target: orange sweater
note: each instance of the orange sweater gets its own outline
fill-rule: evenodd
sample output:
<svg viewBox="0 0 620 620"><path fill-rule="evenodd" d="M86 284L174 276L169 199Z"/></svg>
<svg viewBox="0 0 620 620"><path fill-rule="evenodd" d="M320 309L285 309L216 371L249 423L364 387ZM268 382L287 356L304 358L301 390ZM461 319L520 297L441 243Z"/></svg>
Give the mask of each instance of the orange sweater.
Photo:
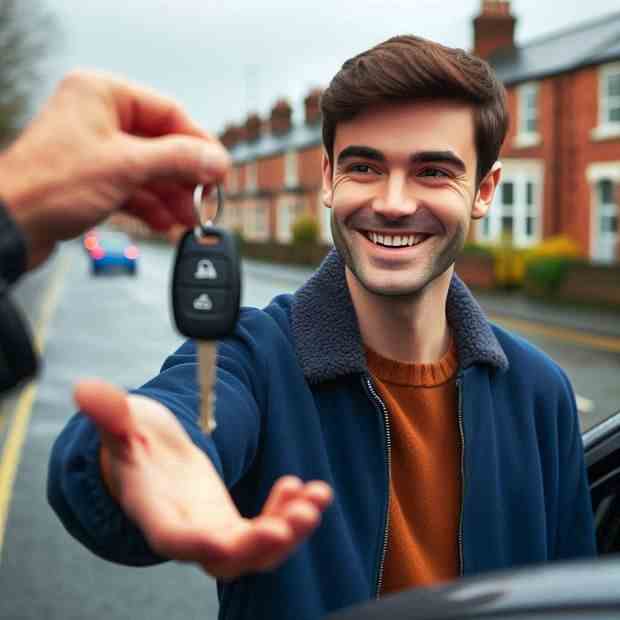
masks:
<svg viewBox="0 0 620 620"><path fill-rule="evenodd" d="M428 585L455 578L458 574L458 554L457 537L461 497L460 468L460 443L457 418L456 389L456 373L458 361L453 344L439 362L428 364L405 364L386 359L367 349L368 365L380 393L389 411L392 440L388 546L385 561L382 595L415 586Z"/></svg>

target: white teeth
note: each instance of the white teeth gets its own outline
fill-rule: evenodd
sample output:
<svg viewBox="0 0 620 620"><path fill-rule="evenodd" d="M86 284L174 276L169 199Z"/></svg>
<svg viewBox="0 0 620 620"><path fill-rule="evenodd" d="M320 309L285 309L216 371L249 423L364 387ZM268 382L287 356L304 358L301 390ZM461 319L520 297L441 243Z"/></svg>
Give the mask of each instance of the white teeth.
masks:
<svg viewBox="0 0 620 620"><path fill-rule="evenodd" d="M367 232L366 234L369 240L376 244L391 247L401 247L417 245L419 243L425 238L422 234L403 236L405 235L385 235L372 232Z"/></svg>

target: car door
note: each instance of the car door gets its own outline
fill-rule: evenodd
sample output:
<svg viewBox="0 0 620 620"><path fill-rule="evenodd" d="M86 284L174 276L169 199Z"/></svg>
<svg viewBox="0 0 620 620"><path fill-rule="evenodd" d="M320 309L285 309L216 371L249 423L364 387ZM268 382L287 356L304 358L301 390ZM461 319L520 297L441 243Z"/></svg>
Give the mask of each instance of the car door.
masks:
<svg viewBox="0 0 620 620"><path fill-rule="evenodd" d="M599 554L620 553L620 410L604 421L583 435L585 458L589 481L597 535L597 544Z"/></svg>

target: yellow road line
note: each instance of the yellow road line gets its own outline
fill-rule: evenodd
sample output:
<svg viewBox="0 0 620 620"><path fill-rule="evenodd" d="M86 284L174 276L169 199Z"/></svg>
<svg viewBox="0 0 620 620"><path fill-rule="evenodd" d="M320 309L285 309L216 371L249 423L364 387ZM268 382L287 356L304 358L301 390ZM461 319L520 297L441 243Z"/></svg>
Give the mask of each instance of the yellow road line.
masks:
<svg viewBox="0 0 620 620"><path fill-rule="evenodd" d="M616 353L620 353L620 338L614 337L599 336L582 332L578 330L570 328L551 326L520 319L508 318L496 315L489 315L489 319L509 329L521 331L530 334L544 336L559 341L583 346L594 349Z"/></svg>
<svg viewBox="0 0 620 620"><path fill-rule="evenodd" d="M23 447L25 440L38 386L38 381L32 381L22 392L19 397L0 461L0 562L12 492ZM68 256L65 254L60 257L60 262L46 291L39 319L35 330L34 341L41 355L44 351L49 323L59 300L61 287L69 265Z"/></svg>

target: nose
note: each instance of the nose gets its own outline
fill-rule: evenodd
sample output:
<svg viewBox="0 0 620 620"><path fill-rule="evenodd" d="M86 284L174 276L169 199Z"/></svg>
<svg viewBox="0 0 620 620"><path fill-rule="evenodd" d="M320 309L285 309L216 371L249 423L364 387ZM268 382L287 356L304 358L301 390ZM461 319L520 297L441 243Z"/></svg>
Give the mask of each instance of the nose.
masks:
<svg viewBox="0 0 620 620"><path fill-rule="evenodd" d="M417 208L417 203L407 186L407 179L405 173L393 172L389 176L385 184L383 194L376 197L372 204L373 211L387 219L398 219L405 216L413 214Z"/></svg>

